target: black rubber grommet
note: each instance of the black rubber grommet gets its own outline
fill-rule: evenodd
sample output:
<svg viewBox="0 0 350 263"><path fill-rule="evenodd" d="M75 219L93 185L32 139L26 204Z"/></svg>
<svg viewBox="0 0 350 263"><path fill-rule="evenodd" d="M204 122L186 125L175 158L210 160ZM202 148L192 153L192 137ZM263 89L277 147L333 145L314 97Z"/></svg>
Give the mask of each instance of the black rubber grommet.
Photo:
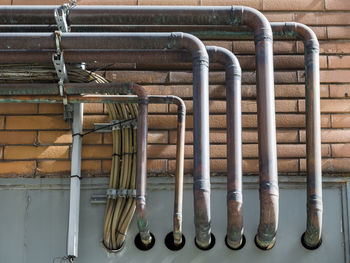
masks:
<svg viewBox="0 0 350 263"><path fill-rule="evenodd" d="M257 234L254 239L255 245L260 249L266 251L272 249L275 245L276 242L273 243L272 247L268 248L269 247L263 247L258 244L257 239Z"/></svg>
<svg viewBox="0 0 350 263"><path fill-rule="evenodd" d="M141 237L140 234L137 234L134 240L134 243L137 248L143 251L145 251L149 250L154 246L155 242L155 238L153 234L151 232L150 234L152 238L151 243L147 245L146 245L141 241Z"/></svg>
<svg viewBox="0 0 350 263"><path fill-rule="evenodd" d="M231 245L230 247L227 241L227 234L225 237L225 243L228 248L232 250L238 250L242 249L245 245L246 243L246 239L244 235L242 235L242 242L240 246L236 248L232 248Z"/></svg>
<svg viewBox="0 0 350 263"><path fill-rule="evenodd" d="M196 247L200 249L201 250L206 251L211 249L215 246L216 240L215 235L214 237L213 233L211 233L211 242L208 247L204 248L199 246L196 241L196 237L194 240Z"/></svg>
<svg viewBox="0 0 350 263"><path fill-rule="evenodd" d="M301 242L304 248L308 249L309 250L315 250L319 248L321 246L322 242L322 237L319 242L316 246L314 246L312 247L306 244L305 239L304 241L305 231L301 237Z"/></svg>
<svg viewBox="0 0 350 263"><path fill-rule="evenodd" d="M184 235L182 235L182 240L181 244L177 245L175 245L173 236L173 232L171 232L167 234L165 238L165 244L168 249L174 251L178 251L182 249L185 245L186 240Z"/></svg>

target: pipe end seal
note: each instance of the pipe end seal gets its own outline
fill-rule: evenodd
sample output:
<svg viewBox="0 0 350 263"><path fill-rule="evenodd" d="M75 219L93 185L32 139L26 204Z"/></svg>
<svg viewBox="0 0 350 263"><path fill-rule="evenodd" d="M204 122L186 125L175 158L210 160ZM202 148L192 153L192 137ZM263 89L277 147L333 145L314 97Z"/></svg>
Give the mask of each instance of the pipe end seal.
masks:
<svg viewBox="0 0 350 263"><path fill-rule="evenodd" d="M258 239L258 235L256 235L254 239L255 244L259 249L264 250L268 250L272 249L275 245L276 241L276 238L274 237L271 242L267 243L268 242L262 242Z"/></svg>
<svg viewBox="0 0 350 263"><path fill-rule="evenodd" d="M206 251L211 249L215 246L216 240L215 236L214 236L212 232L211 235L210 244L207 246L206 247L199 245L199 242L198 244L196 237L194 240L196 247L200 249L201 250Z"/></svg>
<svg viewBox="0 0 350 263"><path fill-rule="evenodd" d="M309 250L315 250L319 248L322 244L322 237L319 241L315 246L311 246L306 243L305 238L305 231L301 237L301 242L304 248L305 248Z"/></svg>
<svg viewBox="0 0 350 263"><path fill-rule="evenodd" d="M242 235L242 238L240 243L238 246L234 246L230 241L229 243L227 235L225 237L225 243L228 248L232 250L238 250L242 249L245 245L246 244L246 240L245 235Z"/></svg>
<svg viewBox="0 0 350 263"><path fill-rule="evenodd" d="M134 240L134 243L137 248L143 251L146 251L152 249L155 244L155 239L154 235L150 232L151 239L149 243L147 244L145 244L142 242L140 233L137 234Z"/></svg>
<svg viewBox="0 0 350 263"><path fill-rule="evenodd" d="M165 244L168 249L174 251L178 251L182 249L185 245L186 241L185 237L182 233L181 243L179 244L175 244L174 240L174 236L173 232L169 232L166 236L165 240Z"/></svg>

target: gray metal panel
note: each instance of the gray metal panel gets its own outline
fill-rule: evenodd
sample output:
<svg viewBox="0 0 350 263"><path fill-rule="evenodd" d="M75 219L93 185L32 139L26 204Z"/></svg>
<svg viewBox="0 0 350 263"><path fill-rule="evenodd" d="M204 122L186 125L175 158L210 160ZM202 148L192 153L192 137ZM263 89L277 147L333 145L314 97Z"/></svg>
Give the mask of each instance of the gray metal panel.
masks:
<svg viewBox="0 0 350 263"><path fill-rule="evenodd" d="M103 179L93 179L83 180L81 196L79 258L75 261L84 263L95 262L103 263L112 262L161 262L168 263L177 261L194 263L205 262L257 262L262 263L287 262L328 262L345 262L344 234L345 228L349 223L343 221L343 214L347 212L348 203L345 183L336 181L329 183L325 183L324 194L324 228L323 243L320 248L314 251L309 251L303 248L300 242L300 236L305 229L306 217L305 184L288 178L282 181L292 181L288 183L281 183L280 214L280 222L276 246L271 251L262 251L255 247L253 240L257 230L259 209L258 194L256 187L256 178L246 180L244 194L244 207L245 233L247 240L246 246L240 251L229 250L224 243L226 227L226 195L224 178L215 178L212 191L212 218L213 232L216 237L216 245L211 251L201 251L194 246L193 204L192 187L190 183L186 184L184 194L184 234L186 238L186 245L181 251L175 252L169 251L164 244L164 239L167 233L172 230L173 194L168 183L172 180L156 178L150 181L148 195L149 212L151 228L156 238L156 244L152 250L145 252L137 250L133 243L133 239L137 232L136 222L132 222L126 245L122 252L115 254L108 254L101 244L104 210L104 204L91 204L90 199L93 194L104 194L107 180ZM0 262L12 263L27 262L43 263L52 262L55 257L64 256L66 243L69 195L68 187L70 181L49 179L45 180L25 179L12 180L0 179L0 198ZM18 182L26 184L18 188Z"/></svg>

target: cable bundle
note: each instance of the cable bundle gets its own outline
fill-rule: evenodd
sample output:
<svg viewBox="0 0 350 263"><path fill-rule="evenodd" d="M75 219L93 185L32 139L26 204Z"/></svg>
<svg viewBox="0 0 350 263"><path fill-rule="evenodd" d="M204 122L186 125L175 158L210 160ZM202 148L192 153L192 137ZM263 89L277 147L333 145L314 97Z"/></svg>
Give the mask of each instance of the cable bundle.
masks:
<svg viewBox="0 0 350 263"><path fill-rule="evenodd" d="M113 148L112 165L110 175L109 189L122 190L132 190L136 189L136 163L137 135L136 127L132 126L121 125L114 127L112 131L113 141ZM105 213L103 242L106 248L112 251L120 249L124 243L127 231L136 208L136 196L130 195L117 195L114 197L107 196L107 201ZM5 65L0 65L0 83L40 83L57 82L58 78L55 69L50 65L7 64ZM68 78L71 83L87 83L92 82L103 83L107 83L108 80L94 73L73 65L67 65ZM106 104L109 114L110 119L123 121L131 119L137 119L138 115L138 108L136 104Z"/></svg>

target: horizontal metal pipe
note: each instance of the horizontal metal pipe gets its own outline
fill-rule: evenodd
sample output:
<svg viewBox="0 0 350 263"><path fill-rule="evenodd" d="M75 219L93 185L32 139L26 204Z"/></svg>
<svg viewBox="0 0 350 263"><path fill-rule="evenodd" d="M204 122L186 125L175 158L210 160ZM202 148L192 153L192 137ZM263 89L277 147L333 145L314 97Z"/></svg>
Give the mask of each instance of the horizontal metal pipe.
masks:
<svg viewBox="0 0 350 263"><path fill-rule="evenodd" d="M209 62L207 53L205 47L201 41L192 35L181 33L93 33L87 34L79 33L49 33L4 33L0 34L0 41L5 41L6 45L0 45L0 49L15 50L55 50L58 41L61 49L71 49L75 50L79 46L79 50L104 49L186 49L191 52L193 65L194 113L194 148L194 191L195 213L196 239L197 245L202 248L208 247L211 243L210 210L210 166L209 162L210 158L209 147L209 105L208 72ZM27 41L27 44L21 45L22 41ZM145 244L150 242L150 240L143 240Z"/></svg>

